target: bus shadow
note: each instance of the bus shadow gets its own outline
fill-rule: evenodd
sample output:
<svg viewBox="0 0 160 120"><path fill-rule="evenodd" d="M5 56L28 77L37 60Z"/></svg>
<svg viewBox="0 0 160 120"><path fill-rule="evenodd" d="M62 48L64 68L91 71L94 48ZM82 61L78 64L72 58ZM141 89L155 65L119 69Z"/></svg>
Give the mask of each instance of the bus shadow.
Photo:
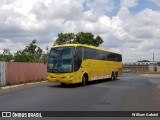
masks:
<svg viewBox="0 0 160 120"><path fill-rule="evenodd" d="M109 83L107 82L113 82L118 80L120 79L117 79L113 81L110 79L99 79L101 80L89 81L86 86L90 86L96 84L107 83L105 82Z"/></svg>
<svg viewBox="0 0 160 120"><path fill-rule="evenodd" d="M65 86L61 86L61 84L51 85L48 87L61 88L71 88L84 87L90 86L95 84L99 84L107 82L113 82L119 80L119 79L113 81L109 79L101 79L99 80L91 81L87 82L86 86L83 86L82 83L70 84L66 84Z"/></svg>

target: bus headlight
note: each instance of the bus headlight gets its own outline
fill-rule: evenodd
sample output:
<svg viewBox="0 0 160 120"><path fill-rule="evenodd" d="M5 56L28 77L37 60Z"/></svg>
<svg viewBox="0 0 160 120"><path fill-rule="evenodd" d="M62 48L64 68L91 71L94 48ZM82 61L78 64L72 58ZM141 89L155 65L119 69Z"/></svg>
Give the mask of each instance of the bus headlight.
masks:
<svg viewBox="0 0 160 120"><path fill-rule="evenodd" d="M63 78L72 78L74 76L66 76Z"/></svg>

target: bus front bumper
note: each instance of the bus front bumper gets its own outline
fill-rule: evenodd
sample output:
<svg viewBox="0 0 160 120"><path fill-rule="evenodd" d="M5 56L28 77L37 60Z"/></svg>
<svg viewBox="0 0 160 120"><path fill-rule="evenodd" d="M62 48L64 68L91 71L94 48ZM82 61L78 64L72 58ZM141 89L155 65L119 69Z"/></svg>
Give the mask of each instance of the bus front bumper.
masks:
<svg viewBox="0 0 160 120"><path fill-rule="evenodd" d="M64 83L73 84L74 82L73 77L68 76L59 78L57 77L58 78L54 77L54 78L50 76L47 77L48 82L53 82Z"/></svg>

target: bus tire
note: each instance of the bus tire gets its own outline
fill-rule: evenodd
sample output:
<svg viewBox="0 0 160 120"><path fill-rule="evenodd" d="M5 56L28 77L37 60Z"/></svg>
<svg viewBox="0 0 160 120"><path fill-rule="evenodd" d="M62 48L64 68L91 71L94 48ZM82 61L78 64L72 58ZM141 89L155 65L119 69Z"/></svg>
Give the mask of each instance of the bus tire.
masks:
<svg viewBox="0 0 160 120"><path fill-rule="evenodd" d="M86 75L83 75L82 80L82 85L85 86L86 86L87 80L87 79Z"/></svg>
<svg viewBox="0 0 160 120"><path fill-rule="evenodd" d="M115 76L115 80L117 80L118 76L118 72L116 70Z"/></svg>
<svg viewBox="0 0 160 120"><path fill-rule="evenodd" d="M112 80L110 81L113 81L115 80L115 75L113 71L110 79Z"/></svg>
<svg viewBox="0 0 160 120"><path fill-rule="evenodd" d="M61 83L61 87L65 87L67 85L65 83Z"/></svg>

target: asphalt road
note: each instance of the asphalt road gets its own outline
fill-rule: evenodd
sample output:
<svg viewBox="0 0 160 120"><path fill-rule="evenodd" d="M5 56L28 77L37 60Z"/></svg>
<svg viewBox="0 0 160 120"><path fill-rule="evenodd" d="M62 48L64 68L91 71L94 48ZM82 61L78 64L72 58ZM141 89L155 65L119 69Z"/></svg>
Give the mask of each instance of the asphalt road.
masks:
<svg viewBox="0 0 160 120"><path fill-rule="evenodd" d="M74 85L75 86L70 85L64 88L63 88L57 83L42 83L34 85L29 85L21 87L4 90L0 90L0 111L156 111L160 110L160 76L142 75L144 76L131 73L124 73L120 79L115 81L103 80L95 82L91 82L86 86L81 86L80 84ZM95 117L91 119L96 119Z"/></svg>

